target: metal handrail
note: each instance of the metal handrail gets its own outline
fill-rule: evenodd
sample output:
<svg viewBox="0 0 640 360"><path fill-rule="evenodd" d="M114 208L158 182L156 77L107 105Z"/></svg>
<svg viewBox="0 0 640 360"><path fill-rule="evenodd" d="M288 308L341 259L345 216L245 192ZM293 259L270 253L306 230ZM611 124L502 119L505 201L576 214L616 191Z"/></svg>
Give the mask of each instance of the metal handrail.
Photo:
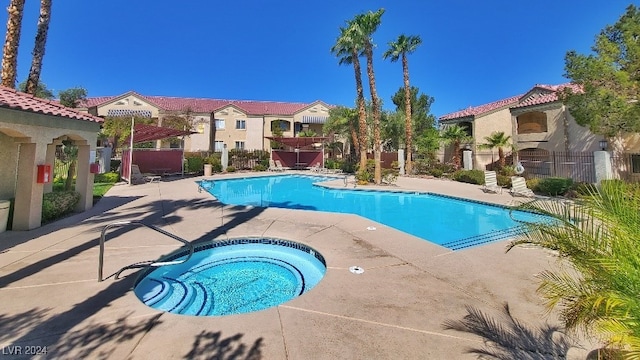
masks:
<svg viewBox="0 0 640 360"><path fill-rule="evenodd" d="M190 259L194 252L193 245L188 241L166 231L155 226L146 224L140 221L118 221L105 226L101 232L99 256L98 279L99 282L103 281L104 247L106 234L107 230L113 227L120 226L134 225L147 227L182 243L188 247L189 253L186 259L169 261L159 262L152 261L143 263L138 263L124 267L117 272L115 278L117 279L119 275L123 270L134 267L157 267L169 265L174 265L184 263Z"/></svg>

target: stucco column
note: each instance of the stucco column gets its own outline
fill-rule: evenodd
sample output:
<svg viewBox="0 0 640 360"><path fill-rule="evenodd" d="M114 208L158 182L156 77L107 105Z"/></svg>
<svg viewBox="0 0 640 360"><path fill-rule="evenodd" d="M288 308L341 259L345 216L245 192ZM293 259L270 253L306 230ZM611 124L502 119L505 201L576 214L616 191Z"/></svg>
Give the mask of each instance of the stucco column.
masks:
<svg viewBox="0 0 640 360"><path fill-rule="evenodd" d="M463 166L464 170L471 170L473 169L472 156L472 151L470 150L464 150L463 153Z"/></svg>
<svg viewBox="0 0 640 360"><path fill-rule="evenodd" d="M42 208L43 184L36 183L37 171L36 153L37 147L35 143L20 143L18 163L14 213L13 218L13 230L28 230L39 227L41 223Z"/></svg>
<svg viewBox="0 0 640 360"><path fill-rule="evenodd" d="M93 204L93 190L94 174L90 173L90 145L77 145L78 149L77 166L77 173L75 190L80 193L80 200L76 206L75 211L84 211L90 209Z"/></svg>
<svg viewBox="0 0 640 360"><path fill-rule="evenodd" d="M611 154L606 151L594 151L594 162L596 183L599 184L602 180L613 179L613 173L611 163Z"/></svg>
<svg viewBox="0 0 640 360"><path fill-rule="evenodd" d="M398 155L399 173L401 175L405 175L405 164L404 153L404 149L398 149L398 152L397 157Z"/></svg>
<svg viewBox="0 0 640 360"><path fill-rule="evenodd" d="M226 171L226 170L228 166L228 151L227 146L228 145L224 144L221 156L221 159L222 171Z"/></svg>
<svg viewBox="0 0 640 360"><path fill-rule="evenodd" d="M45 158L45 164L48 164L52 166L52 172L55 162L55 157L56 147L55 143L51 144L48 144L47 146ZM43 191L44 193L48 193L52 192L53 188L53 179L49 183L45 183L43 187ZM52 174L53 178L54 177L59 174Z"/></svg>

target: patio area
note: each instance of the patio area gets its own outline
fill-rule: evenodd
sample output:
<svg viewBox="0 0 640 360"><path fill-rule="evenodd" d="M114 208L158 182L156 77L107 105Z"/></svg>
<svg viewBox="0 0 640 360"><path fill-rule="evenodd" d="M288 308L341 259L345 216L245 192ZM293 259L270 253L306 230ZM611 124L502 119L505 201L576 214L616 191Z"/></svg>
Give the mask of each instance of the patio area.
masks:
<svg viewBox="0 0 640 360"><path fill-rule="evenodd" d="M536 288L535 274L553 265L557 259L542 250L517 248L505 255L506 240L455 252L358 216L300 210L222 206L209 193L197 191L196 177L131 186L118 184L90 210L31 231L0 233L0 347L3 355L20 350L16 358L34 358L24 351L47 350L35 358L206 359L475 359L467 350L483 348L483 338L475 334L444 329L444 322L462 320L470 306L508 328L509 322L500 313L507 302L513 316L530 330L560 324L553 315L546 318ZM120 220L141 220L191 241L256 236L276 237L308 244L324 255L327 265L326 277L309 292L284 304L258 312L220 317L192 317L159 312L142 304L133 294L132 287L138 272L129 270L122 279L97 282L99 236L104 225ZM128 264L157 258L178 248L179 244L146 228L117 228L109 233L106 244L104 273L108 276ZM506 191L501 194L484 194L479 186L444 180L401 177L392 189L425 191L502 204L513 204L514 198ZM567 354L568 359L584 359L595 345L577 338L575 345ZM355 265L364 268L364 274L353 274L347 269ZM329 186L344 187L344 180L336 180ZM217 178L248 175L235 174L210 177Z"/></svg>

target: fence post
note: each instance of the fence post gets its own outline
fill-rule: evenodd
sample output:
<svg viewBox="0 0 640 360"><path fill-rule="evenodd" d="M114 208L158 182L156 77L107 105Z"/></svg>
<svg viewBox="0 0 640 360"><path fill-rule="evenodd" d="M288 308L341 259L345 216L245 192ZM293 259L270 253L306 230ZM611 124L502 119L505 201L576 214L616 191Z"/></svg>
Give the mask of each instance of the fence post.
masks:
<svg viewBox="0 0 640 360"><path fill-rule="evenodd" d="M595 179L598 184L603 180L612 179L613 175L611 163L611 154L606 151L595 151L594 153Z"/></svg>

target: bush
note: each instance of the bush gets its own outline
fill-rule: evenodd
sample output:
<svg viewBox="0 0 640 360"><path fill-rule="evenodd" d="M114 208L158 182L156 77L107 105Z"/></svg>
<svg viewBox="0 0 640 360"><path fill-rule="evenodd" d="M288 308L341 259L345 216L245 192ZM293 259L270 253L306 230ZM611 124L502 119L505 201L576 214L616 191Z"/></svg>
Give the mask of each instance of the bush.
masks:
<svg viewBox="0 0 640 360"><path fill-rule="evenodd" d="M497 174L497 184L502 187L510 187L512 186L511 177L507 175Z"/></svg>
<svg viewBox="0 0 640 360"><path fill-rule="evenodd" d="M539 184L541 180L540 178L532 178L525 181L528 188L535 192L540 193Z"/></svg>
<svg viewBox="0 0 640 360"><path fill-rule="evenodd" d="M588 183L582 182L577 182L579 183L574 183L571 190L575 191L576 195L588 196L592 195L597 192L597 188L595 184Z"/></svg>
<svg viewBox="0 0 640 360"><path fill-rule="evenodd" d="M482 185L484 184L484 172L480 170L459 170L454 173L452 178L456 181L473 184Z"/></svg>
<svg viewBox="0 0 640 360"><path fill-rule="evenodd" d="M443 170L442 170L438 168L434 168L430 170L429 169L429 174L437 178L438 178L442 177L444 173Z"/></svg>
<svg viewBox="0 0 640 360"><path fill-rule="evenodd" d="M115 183L119 181L120 177L119 173L115 172L108 172L110 173L96 174L94 179L94 183Z"/></svg>
<svg viewBox="0 0 640 360"><path fill-rule="evenodd" d="M80 193L73 191L62 191L60 192L53 192L44 194L43 198L42 219L43 222L48 222L59 218L68 213L72 212L75 207L78 203L80 199Z"/></svg>
<svg viewBox="0 0 640 360"><path fill-rule="evenodd" d="M554 196L563 195L572 187L573 181L572 179L568 178L550 177L552 178L547 178L541 179L538 185L539 192L546 195Z"/></svg>
<svg viewBox="0 0 640 360"><path fill-rule="evenodd" d="M253 171L266 171L267 169L267 167L261 164L259 164L254 166Z"/></svg>
<svg viewBox="0 0 640 360"><path fill-rule="evenodd" d="M396 169L382 169L382 181L388 184L396 183L399 173L400 172Z"/></svg>
<svg viewBox="0 0 640 360"><path fill-rule="evenodd" d="M228 166L226 170L228 172L236 172L236 168L233 166Z"/></svg>
<svg viewBox="0 0 640 360"><path fill-rule="evenodd" d="M355 175L356 181L357 179L357 184L361 185L365 185L370 183L373 182L374 178L374 174L370 172L365 169L366 170L358 170Z"/></svg>
<svg viewBox="0 0 640 360"><path fill-rule="evenodd" d="M195 157L188 157L186 158L187 162L187 172L192 173L199 173L203 172L204 168L204 159L201 157L197 157L193 156Z"/></svg>
<svg viewBox="0 0 640 360"><path fill-rule="evenodd" d="M111 161L110 159L110 171L113 172L118 172L121 164L121 160L116 160L112 159Z"/></svg>

